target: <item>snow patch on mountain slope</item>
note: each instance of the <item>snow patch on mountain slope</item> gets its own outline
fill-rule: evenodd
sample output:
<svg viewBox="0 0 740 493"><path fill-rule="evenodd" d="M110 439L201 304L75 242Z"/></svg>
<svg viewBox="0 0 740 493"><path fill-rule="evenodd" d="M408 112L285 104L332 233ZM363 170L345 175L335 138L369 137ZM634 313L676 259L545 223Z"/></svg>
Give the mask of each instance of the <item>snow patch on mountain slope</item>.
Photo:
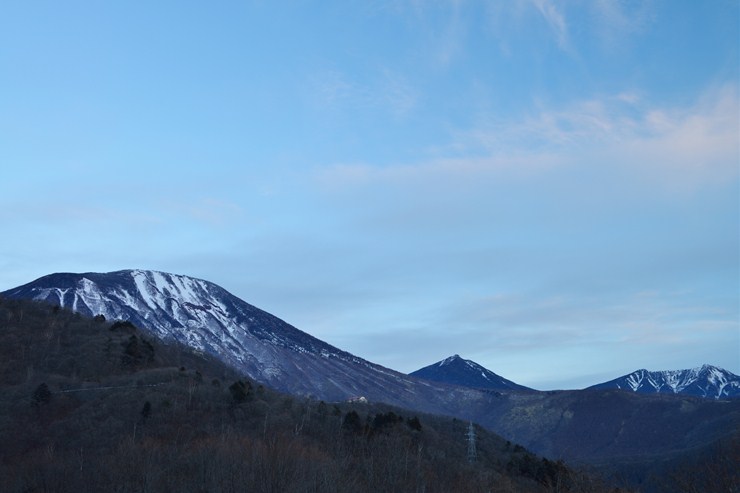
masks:
<svg viewBox="0 0 740 493"><path fill-rule="evenodd" d="M740 395L740 377L722 369L709 365L704 365L700 367L683 370L650 371L642 369L614 380L597 385L591 388L627 388L635 392L685 394L718 399Z"/></svg>
<svg viewBox="0 0 740 493"><path fill-rule="evenodd" d="M458 359L461 359L459 355L456 354L454 355L444 359L438 363L438 366L441 367L445 366L453 362Z"/></svg>
<svg viewBox="0 0 740 493"><path fill-rule="evenodd" d="M49 275L27 284L4 292L4 296L39 300L58 304L86 315L102 315L109 320L128 320L163 341L174 340L184 343L199 352L211 354L250 377L285 391L308 394L331 400L362 393L370 397L381 397L386 402L399 404L398 393L414 386L426 387L405 376L338 349L303 332L234 296L213 283L184 276L145 270L129 270L107 273L88 273L84 274L62 273Z"/></svg>

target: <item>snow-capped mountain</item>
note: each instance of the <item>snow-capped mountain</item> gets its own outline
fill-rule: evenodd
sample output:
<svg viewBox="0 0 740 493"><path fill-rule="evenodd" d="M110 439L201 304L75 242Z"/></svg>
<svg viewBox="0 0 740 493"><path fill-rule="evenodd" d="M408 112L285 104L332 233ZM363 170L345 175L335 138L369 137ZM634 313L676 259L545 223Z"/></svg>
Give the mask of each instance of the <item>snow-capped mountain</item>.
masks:
<svg viewBox="0 0 740 493"><path fill-rule="evenodd" d="M443 360L413 372L409 375L428 380L472 388L502 390L533 390L506 379L470 360L466 360L456 354Z"/></svg>
<svg viewBox="0 0 740 493"><path fill-rule="evenodd" d="M254 380L291 394L306 395L329 401L364 397L371 402L384 402L412 410L446 415L477 422L511 440L549 457L604 460L638 454L676 453L700 441L705 444L725 436L728 430L736 430L740 421L740 399L720 403L712 399L692 399L690 405L660 394L644 395L607 390L587 392L578 391L544 392L516 390L522 388L470 362L454 356L436 364L437 370L450 375L459 364L463 374L474 375L458 384L439 382L402 374L342 351L245 302L213 283L184 276L144 270L127 270L103 274L53 274L0 294L2 298L40 300L59 305L87 315L103 315L108 320L129 320L151 336L164 341L179 341L194 349L212 354L226 364ZM481 382L497 382L500 386L493 391ZM0 321L0 332L9 325L8 318ZM645 443L646 429L650 430L651 442ZM725 392L734 387L725 383Z"/></svg>
<svg viewBox="0 0 740 493"><path fill-rule="evenodd" d="M718 399L740 397L740 377L726 370L706 364L701 367L683 370L653 371L642 369L610 381L589 387L591 389L605 389L612 388L630 390L639 393L666 393L679 394Z"/></svg>
<svg viewBox="0 0 740 493"><path fill-rule="evenodd" d="M419 380L372 363L336 348L245 302L217 285L210 282L185 276L145 270L124 270L110 273L61 273L48 275L25 285L0 293L6 298L29 299L50 302L86 315L102 315L108 320L128 320L162 341L177 341L197 350L214 355L223 362L255 380L282 391L334 401L360 397L430 412L450 413L458 406L464 392Z"/></svg>

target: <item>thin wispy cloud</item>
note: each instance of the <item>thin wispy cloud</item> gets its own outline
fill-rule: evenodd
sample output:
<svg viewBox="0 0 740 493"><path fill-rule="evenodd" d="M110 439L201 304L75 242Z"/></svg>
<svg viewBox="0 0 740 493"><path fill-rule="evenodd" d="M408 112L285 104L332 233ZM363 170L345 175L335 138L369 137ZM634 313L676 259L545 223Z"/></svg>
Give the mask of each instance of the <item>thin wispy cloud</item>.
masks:
<svg viewBox="0 0 740 493"><path fill-rule="evenodd" d="M403 74L388 67L378 67L373 73L372 78L368 80L354 80L340 71L330 70L314 75L310 87L312 92L311 98L314 102L315 106L327 108L337 111L376 110L398 117L403 117L415 108L418 97L418 93L408 79Z"/></svg>
<svg viewBox="0 0 740 493"><path fill-rule="evenodd" d="M623 49L631 44L634 35L644 32L650 24L654 7L654 2L650 0L629 3L609 0L596 0L585 3L591 12L590 22L593 30L603 47L610 51Z"/></svg>
<svg viewBox="0 0 740 493"><path fill-rule="evenodd" d="M562 12L558 9L553 0L530 0L532 4L542 16L545 20L550 28L555 39L559 47L564 50L569 50L569 39L567 22Z"/></svg>
<svg viewBox="0 0 740 493"><path fill-rule="evenodd" d="M197 223L214 228L233 227L235 222L239 221L245 217L245 212L243 208L236 203L212 197L202 197L204 198L189 200L186 202L169 200L163 204L164 211L173 218Z"/></svg>
<svg viewBox="0 0 740 493"><path fill-rule="evenodd" d="M450 66L454 60L464 52L465 48L464 38L466 34L466 28L462 19L464 7L463 2L458 0L450 2L448 18L447 22L443 25L440 32L435 34L435 39L438 40L435 49L437 61L444 67Z"/></svg>
<svg viewBox="0 0 740 493"><path fill-rule="evenodd" d="M401 117L413 110L417 102L418 94L408 79L398 72L386 68L382 70L382 78L377 90L371 98L375 100L379 106L384 107L397 117Z"/></svg>
<svg viewBox="0 0 740 493"><path fill-rule="evenodd" d="M669 186L684 190L689 190L709 184L721 184L737 179L739 173L740 151L737 140L740 133L740 105L737 89L731 86L725 86L704 96L698 103L687 109L655 109L650 111L640 123L644 131L624 147L628 156L639 157L646 162L649 172Z"/></svg>
<svg viewBox="0 0 740 493"><path fill-rule="evenodd" d="M533 31L546 33L548 41L557 46L559 50L565 53L572 54L573 48L570 38L568 20L562 7L553 0L516 0L509 2L491 2L486 4L485 13L490 25L489 30L491 35L498 39L500 51L508 57L512 56L522 49L522 42L527 39L526 33ZM537 51L547 48L539 46Z"/></svg>
<svg viewBox="0 0 740 493"><path fill-rule="evenodd" d="M332 106L342 104L348 99L353 97L356 90L354 86L343 73L337 70L327 70L314 76L310 84L314 95L319 104Z"/></svg>
<svg viewBox="0 0 740 493"><path fill-rule="evenodd" d="M654 179L669 186L700 187L734 178L737 174L740 102L734 86L724 86L709 91L693 104L683 107L659 107L643 101L635 94L623 93L611 97L576 102L563 108L543 109L535 115L516 121L492 122L478 128L458 131L448 149L452 156L442 156L418 163L399 163L394 166L375 167L369 164L350 164L334 165L320 170L320 181L325 184L348 185L378 182L398 183L404 181L415 184L427 182L436 175L445 179L496 173L536 176L538 171L548 172L559 166L571 167L581 161L593 159L595 152L608 157L595 166L616 167Z"/></svg>

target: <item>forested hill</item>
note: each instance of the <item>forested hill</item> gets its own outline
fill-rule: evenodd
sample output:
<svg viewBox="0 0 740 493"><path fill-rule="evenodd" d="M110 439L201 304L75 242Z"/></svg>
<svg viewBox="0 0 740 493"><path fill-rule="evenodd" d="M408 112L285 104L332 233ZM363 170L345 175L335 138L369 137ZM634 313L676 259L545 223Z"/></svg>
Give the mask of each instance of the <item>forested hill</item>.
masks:
<svg viewBox="0 0 740 493"><path fill-rule="evenodd" d="M85 317L41 302L0 299L0 474L5 492L151 491L294 492L375 492L379 491L480 492L610 491L603 485L556 462L545 460L474 425L475 449L470 462L469 423L448 418L435 417L368 403L332 403L295 398L263 387L244 378L213 359L177 344L166 345L148 339L132 324Z"/></svg>

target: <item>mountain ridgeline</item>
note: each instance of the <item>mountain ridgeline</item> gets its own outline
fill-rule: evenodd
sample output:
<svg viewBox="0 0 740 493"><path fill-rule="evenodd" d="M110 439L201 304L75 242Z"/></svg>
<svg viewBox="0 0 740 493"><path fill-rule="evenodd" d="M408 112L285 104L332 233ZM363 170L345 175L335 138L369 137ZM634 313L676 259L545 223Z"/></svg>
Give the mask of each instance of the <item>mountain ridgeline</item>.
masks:
<svg viewBox="0 0 740 493"><path fill-rule="evenodd" d="M677 394L716 399L735 398L740 397L740 377L726 370L709 365L704 365L699 368L670 371L650 371L642 369L610 381L589 387L591 389L622 389L644 394L656 393Z"/></svg>
<svg viewBox="0 0 740 493"><path fill-rule="evenodd" d="M110 321L123 320L139 327L147 340L188 348L196 354L212 358L236 375L288 394L332 402L342 402L362 397L374 404L382 403L415 412L445 415L476 423L543 456L594 465L627 476L644 485L657 463L663 469L702 457L709 457L720 443L738 443L740 424L740 399L726 399L733 396L735 376L709 367L690 377L667 376L671 393L642 393L637 377L613 381L582 391L540 392L521 386L457 355L408 375L385 368L332 346L251 305L211 282L178 275L142 270L127 270L109 273L53 274L0 294L2 298L39 301ZM131 350L134 366L148 358L143 338ZM640 382L659 380L643 376ZM53 329L47 329L48 335L53 341ZM720 384L712 388L707 382Z"/></svg>
<svg viewBox="0 0 740 493"><path fill-rule="evenodd" d="M111 273L53 274L2 294L9 299L29 299L48 302L89 316L101 315L110 320L128 320L164 341L177 341L204 353L211 354L242 373L281 391L335 401L361 396L374 400L402 405L412 392L425 391L405 375L376 365L330 345L298 329L278 318L243 301L217 285L203 280L155 271L126 270Z"/></svg>

